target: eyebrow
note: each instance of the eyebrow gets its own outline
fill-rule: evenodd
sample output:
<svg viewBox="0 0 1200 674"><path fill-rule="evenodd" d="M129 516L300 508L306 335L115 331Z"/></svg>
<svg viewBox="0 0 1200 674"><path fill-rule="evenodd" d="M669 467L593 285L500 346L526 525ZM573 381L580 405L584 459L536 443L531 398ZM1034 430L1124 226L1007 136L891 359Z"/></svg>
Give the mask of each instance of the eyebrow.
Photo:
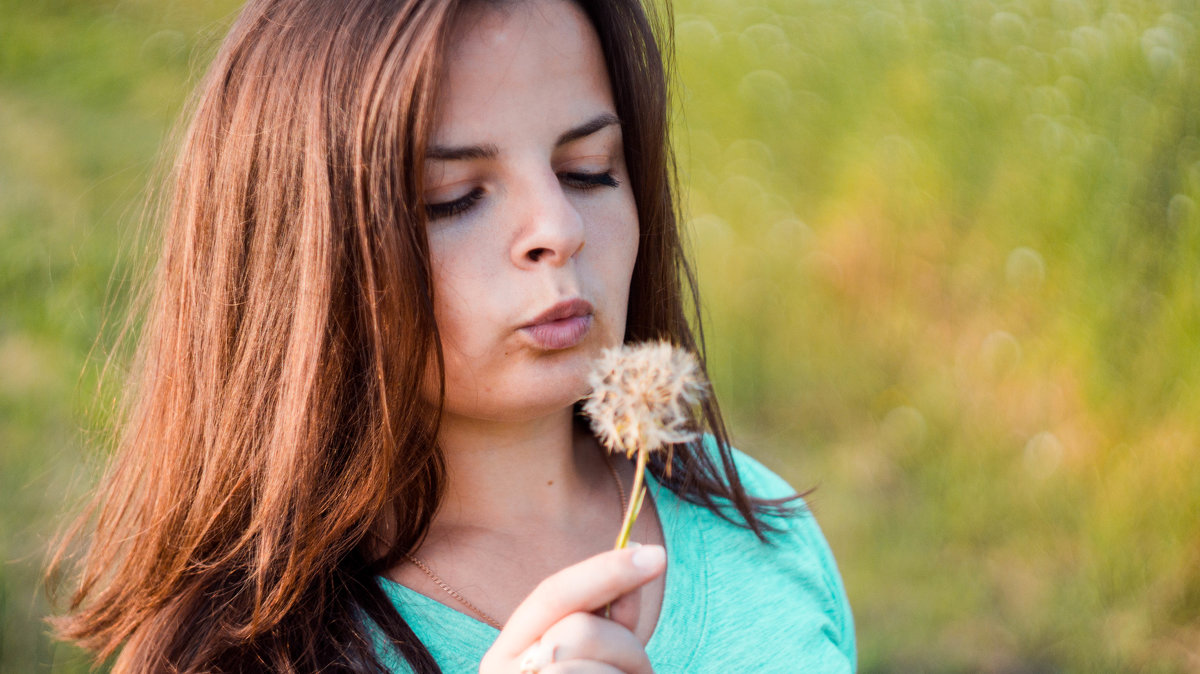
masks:
<svg viewBox="0 0 1200 674"><path fill-rule="evenodd" d="M464 160L495 159L499 154L499 148L493 144L454 147L452 146L432 145L427 148L426 159L447 161ZM561 134L554 145L558 147L591 135L609 126L620 125L620 119L611 113L603 113L590 120Z"/></svg>
<svg viewBox="0 0 1200 674"><path fill-rule="evenodd" d="M606 127L614 125L620 125L620 120L613 113L603 113L579 126L565 132L557 139L555 146L558 147L568 143L591 135Z"/></svg>

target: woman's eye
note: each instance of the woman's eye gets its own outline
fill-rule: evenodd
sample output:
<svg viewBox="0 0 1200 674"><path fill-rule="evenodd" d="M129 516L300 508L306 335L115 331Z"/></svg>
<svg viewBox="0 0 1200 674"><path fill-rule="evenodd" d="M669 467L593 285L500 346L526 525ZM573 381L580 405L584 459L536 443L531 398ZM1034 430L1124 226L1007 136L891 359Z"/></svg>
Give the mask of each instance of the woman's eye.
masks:
<svg viewBox="0 0 1200 674"><path fill-rule="evenodd" d="M476 187L468 193L460 198L445 202L428 204L426 206L426 211L427 217L431 220L453 216L463 212L467 210L477 202L483 196L484 192L483 188Z"/></svg>
<svg viewBox="0 0 1200 674"><path fill-rule="evenodd" d="M467 211L484 196L485 190L480 187L476 187L462 197L449 201L437 203L430 203L426 205L426 213L429 220L451 217ZM577 189L586 190L601 187L607 187L614 188L620 186L620 181L613 176L611 171L594 173L573 171L558 173L559 179L568 186Z"/></svg>
<svg viewBox="0 0 1200 674"><path fill-rule="evenodd" d="M614 188L619 186L620 182L613 176L611 171L597 173L577 172L563 172L558 174L561 181L568 186L578 189L591 189L599 187L609 187Z"/></svg>

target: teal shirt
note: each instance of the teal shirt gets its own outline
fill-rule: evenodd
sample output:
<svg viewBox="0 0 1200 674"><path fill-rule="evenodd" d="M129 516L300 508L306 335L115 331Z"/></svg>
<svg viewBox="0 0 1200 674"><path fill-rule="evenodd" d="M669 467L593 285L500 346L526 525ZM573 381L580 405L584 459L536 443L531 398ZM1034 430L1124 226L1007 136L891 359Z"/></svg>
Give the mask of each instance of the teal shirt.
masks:
<svg viewBox="0 0 1200 674"><path fill-rule="evenodd" d="M645 650L657 673L796 672L853 672L856 668L855 636L849 603L831 552L813 516L805 510L791 519L769 518L784 530L769 536L773 544L763 544L751 531L734 525L701 506L681 500L647 473L647 482L662 525L668 556L663 602L658 622ZM381 586L446 674L478 671L478 663L500 632L482 622L395 582L381 578ZM742 452L733 451L741 479L750 495L771 498L796 494L785 481ZM385 651L384 662L397 672L410 671L398 657Z"/></svg>

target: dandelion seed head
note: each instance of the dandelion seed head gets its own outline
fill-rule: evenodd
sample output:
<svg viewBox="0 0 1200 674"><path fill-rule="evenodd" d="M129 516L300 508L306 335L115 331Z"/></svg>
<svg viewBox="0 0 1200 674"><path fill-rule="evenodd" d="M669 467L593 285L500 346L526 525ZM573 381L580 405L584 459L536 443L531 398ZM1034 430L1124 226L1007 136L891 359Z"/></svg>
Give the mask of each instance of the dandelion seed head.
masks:
<svg viewBox="0 0 1200 674"><path fill-rule="evenodd" d="M609 451L623 450L630 456L640 447L650 452L670 445L695 440L699 434L693 429L691 409L707 396L708 388L695 357L688 351L666 342L649 342L605 349L587 379L593 391L582 407L590 418L593 431Z"/></svg>

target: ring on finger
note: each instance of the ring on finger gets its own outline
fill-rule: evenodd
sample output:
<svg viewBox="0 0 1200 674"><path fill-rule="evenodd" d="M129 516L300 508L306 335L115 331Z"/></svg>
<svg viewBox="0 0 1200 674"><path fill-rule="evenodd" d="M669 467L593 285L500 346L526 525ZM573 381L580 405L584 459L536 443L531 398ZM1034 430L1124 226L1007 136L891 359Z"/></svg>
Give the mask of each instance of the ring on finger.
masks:
<svg viewBox="0 0 1200 674"><path fill-rule="evenodd" d="M554 662L556 647L551 645L546 644L539 640L533 644L526 650L520 663L520 674L537 674L544 667Z"/></svg>

